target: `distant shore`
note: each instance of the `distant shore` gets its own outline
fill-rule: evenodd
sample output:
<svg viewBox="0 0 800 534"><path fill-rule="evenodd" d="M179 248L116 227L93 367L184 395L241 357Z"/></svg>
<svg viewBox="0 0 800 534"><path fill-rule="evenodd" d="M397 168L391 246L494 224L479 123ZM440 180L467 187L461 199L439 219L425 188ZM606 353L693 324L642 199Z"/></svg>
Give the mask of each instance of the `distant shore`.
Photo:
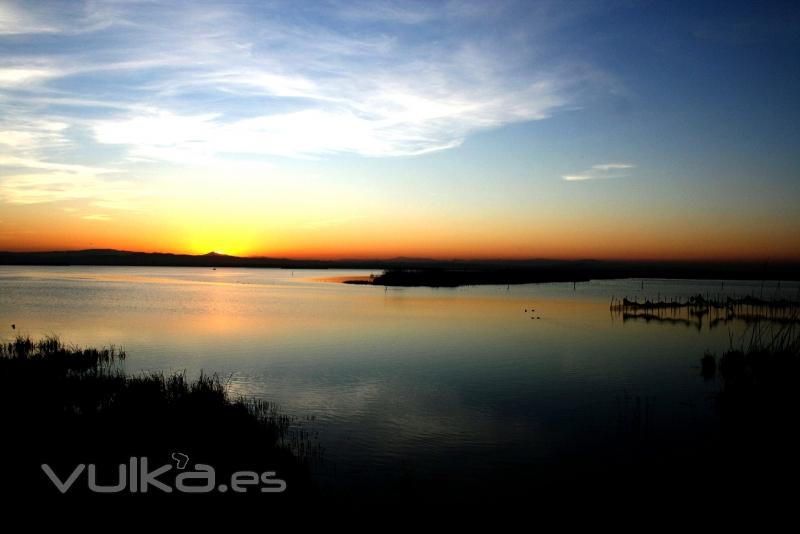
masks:
<svg viewBox="0 0 800 534"><path fill-rule="evenodd" d="M255 257L241 257L212 253L201 255L132 252L106 249L76 251L32 252L0 252L0 265L177 267L218 268L343 269L383 270L383 274L372 277L335 277L335 281L353 284L401 286L455 287L465 285L500 285L557 282L581 282L592 280L634 278L661 278L666 279L800 281L800 261L673 261L573 260L534 259L522 260L494 259L465 259L443 260L422 258L358 259L340 259L334 260Z"/></svg>

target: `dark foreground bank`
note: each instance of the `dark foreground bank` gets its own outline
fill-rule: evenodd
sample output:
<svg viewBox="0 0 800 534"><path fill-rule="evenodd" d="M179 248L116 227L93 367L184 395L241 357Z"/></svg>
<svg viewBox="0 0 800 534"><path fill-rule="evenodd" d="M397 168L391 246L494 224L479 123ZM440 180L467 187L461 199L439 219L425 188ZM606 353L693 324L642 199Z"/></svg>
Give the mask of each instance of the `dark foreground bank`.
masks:
<svg viewBox="0 0 800 534"><path fill-rule="evenodd" d="M113 348L99 349L67 347L54 337L35 342L23 337L0 346L0 419L3 429L1 490L5 501L76 503L103 498L105 503L145 504L160 500L168 505L190 497L194 502L255 500L266 509L300 501L314 494L305 458L290 446L289 420L268 403L231 398L219 377L203 376L193 381L180 374L126 375L119 364L126 354Z"/></svg>

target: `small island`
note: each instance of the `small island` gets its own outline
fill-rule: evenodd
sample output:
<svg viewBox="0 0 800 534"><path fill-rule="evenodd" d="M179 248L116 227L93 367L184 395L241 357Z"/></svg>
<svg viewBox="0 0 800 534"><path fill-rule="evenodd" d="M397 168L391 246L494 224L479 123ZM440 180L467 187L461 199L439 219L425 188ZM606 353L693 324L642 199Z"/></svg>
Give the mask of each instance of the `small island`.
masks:
<svg viewBox="0 0 800 534"><path fill-rule="evenodd" d="M410 287L453 287L479 285L503 285L562 282L574 283L601 280L638 278L661 279L726 280L797 280L800 266L788 263L778 263L770 265L752 263L680 262L639 262L530 260L517 262L466 262L447 265L443 262L426 265L395 266L376 276L343 279L345 284Z"/></svg>

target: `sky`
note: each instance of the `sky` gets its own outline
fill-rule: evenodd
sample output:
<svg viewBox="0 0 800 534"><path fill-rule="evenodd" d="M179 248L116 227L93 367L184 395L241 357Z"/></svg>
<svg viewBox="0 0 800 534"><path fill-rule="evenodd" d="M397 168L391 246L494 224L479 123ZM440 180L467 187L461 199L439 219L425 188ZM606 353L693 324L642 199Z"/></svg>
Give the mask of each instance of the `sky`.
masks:
<svg viewBox="0 0 800 534"><path fill-rule="evenodd" d="M445 258L800 259L800 4L793 2L653 2L613 1L349 2L0 1L0 250L59 250L93 248L307 258L387 258L401 256Z"/></svg>

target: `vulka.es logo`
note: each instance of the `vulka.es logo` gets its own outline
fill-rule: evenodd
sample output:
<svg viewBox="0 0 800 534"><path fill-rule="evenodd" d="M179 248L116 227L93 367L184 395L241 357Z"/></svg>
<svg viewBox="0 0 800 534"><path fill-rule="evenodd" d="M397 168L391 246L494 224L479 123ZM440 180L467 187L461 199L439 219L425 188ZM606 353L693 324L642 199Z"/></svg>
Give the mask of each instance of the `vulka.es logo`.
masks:
<svg viewBox="0 0 800 534"><path fill-rule="evenodd" d="M118 493L126 491L132 493L146 493L152 490L171 493L175 490L184 493L203 493L232 491L238 493L246 493L252 488L264 493L280 493L285 491L287 486L284 480L276 477L275 471L267 471L260 473L253 471L240 471L232 473L229 485L224 483L217 485L216 475L213 467L205 464L195 464L192 470L184 470L187 466L189 457L181 453L173 453L172 457L181 472L176 475L173 481L167 481L167 474L174 469L171 464L165 464L150 470L148 457L131 457L128 464L119 464L116 481L112 484L98 482L98 470L95 464L80 464L64 479L58 476L48 464L41 465L43 472L61 493L67 493L85 472L88 490L98 493ZM103 473L102 480L106 481L114 478L108 473ZM168 483L173 482L173 486Z"/></svg>

